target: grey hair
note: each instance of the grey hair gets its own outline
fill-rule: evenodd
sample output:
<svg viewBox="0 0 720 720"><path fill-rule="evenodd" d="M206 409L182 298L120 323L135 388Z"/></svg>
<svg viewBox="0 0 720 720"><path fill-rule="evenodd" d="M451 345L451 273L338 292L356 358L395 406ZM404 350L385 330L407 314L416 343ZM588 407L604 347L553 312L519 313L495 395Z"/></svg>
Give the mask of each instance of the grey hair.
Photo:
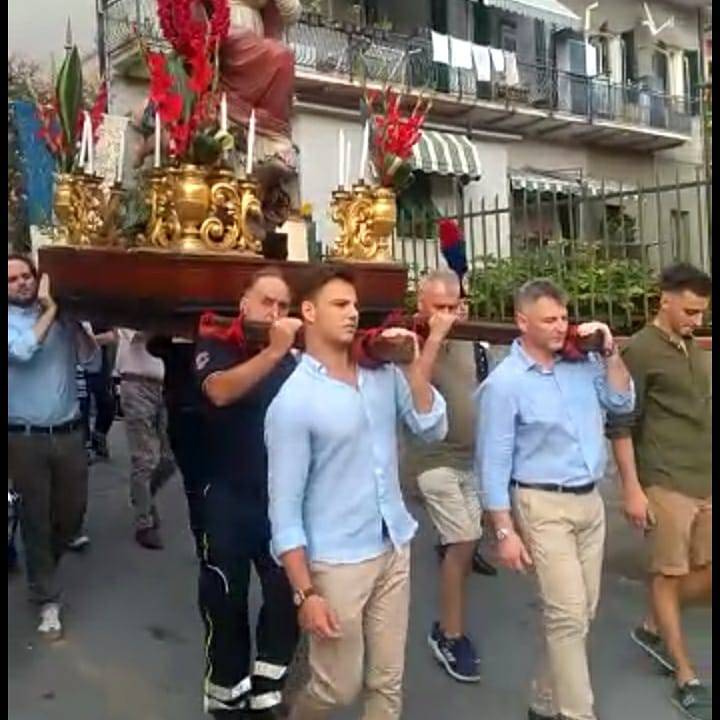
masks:
<svg viewBox="0 0 720 720"><path fill-rule="evenodd" d="M419 292L422 293L429 287L435 284L441 284L446 288L460 291L460 281L456 273L447 269L436 269L424 276L420 281Z"/></svg>
<svg viewBox="0 0 720 720"><path fill-rule="evenodd" d="M557 302L562 305L567 305L568 299L567 294L551 280L544 278L540 278L525 282L517 291L515 295L515 310L518 311L523 307L534 303L543 298L549 298Z"/></svg>

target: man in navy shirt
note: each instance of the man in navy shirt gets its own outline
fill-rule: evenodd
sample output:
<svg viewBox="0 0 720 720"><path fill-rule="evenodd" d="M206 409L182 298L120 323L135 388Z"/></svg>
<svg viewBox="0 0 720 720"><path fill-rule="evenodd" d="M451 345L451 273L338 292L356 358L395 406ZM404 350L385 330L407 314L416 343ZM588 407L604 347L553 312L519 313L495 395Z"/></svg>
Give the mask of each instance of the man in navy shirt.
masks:
<svg viewBox="0 0 720 720"><path fill-rule="evenodd" d="M290 351L301 321L287 317L290 306L290 291L280 272L271 268L260 271L248 286L240 305L241 315L229 327L203 321L196 345L195 368L207 401L207 485L204 502L204 532L199 594L202 615L206 626L207 670L204 693L205 711L222 720L240 719L248 708L261 717L274 718L281 705L281 692L298 638L297 618L290 587L283 571L270 554L270 527L268 517L267 462L263 432L266 408L297 365ZM256 630L256 660L250 672L251 642L248 609L248 597L251 563L260 579L264 599ZM269 345L253 355L242 338L242 320L272 322Z"/></svg>

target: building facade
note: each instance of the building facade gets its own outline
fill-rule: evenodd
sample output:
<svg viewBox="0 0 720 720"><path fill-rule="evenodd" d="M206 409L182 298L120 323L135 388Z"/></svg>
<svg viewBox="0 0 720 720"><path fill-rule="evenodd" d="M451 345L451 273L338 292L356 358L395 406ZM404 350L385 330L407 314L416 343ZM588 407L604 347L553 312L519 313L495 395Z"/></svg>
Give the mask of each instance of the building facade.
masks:
<svg viewBox="0 0 720 720"><path fill-rule="evenodd" d="M709 196L705 171L702 93L708 59L703 49L706 9L702 0L600 0L589 8L585 0L369 0L313 0L300 22L286 32L297 61L293 137L301 158L294 199L313 205L317 237L327 246L335 233L327 211L330 196L337 183L337 134L341 128L352 145L352 167L359 166L362 131L359 107L364 87L380 88L387 82L411 96L430 94L433 104L424 136L416 153L417 179L400 201L399 252L406 260L414 249L402 237L418 235L412 218L431 218L422 232L433 243L432 217L458 216L476 241L475 254L508 255L518 237L533 237L541 245L554 239L578 241L621 237L624 246L638 236L653 263L679 255L709 265ZM107 0L100 15L111 80L111 113L122 114L139 104L147 93L147 81L133 26L151 41L159 38L153 0ZM420 264L431 265L437 261L437 247L432 247Z"/></svg>

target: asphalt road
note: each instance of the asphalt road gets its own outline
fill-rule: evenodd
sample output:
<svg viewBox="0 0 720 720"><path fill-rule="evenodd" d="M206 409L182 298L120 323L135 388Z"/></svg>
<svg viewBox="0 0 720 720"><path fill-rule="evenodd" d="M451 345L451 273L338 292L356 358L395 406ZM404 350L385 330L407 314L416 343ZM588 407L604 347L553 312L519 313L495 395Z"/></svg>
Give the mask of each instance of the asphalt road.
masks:
<svg viewBox="0 0 720 720"><path fill-rule="evenodd" d="M154 553L139 548L132 540L127 486L128 460L121 423L115 425L112 440L113 461L92 466L87 528L93 543L84 555L70 555L61 567L65 594L65 639L51 646L37 639L36 619L27 603L23 575L13 575L8 582L8 717L12 720L202 720L201 687L203 656L201 625L196 606L196 569L180 480L176 476L159 499L166 550ZM469 630L483 657L483 681L476 685L460 685L445 675L431 658L425 638L436 611L436 565L431 527L421 507L410 503L422 526L413 550L413 580L410 639L408 644L404 720L524 720L536 637L537 610L531 580L504 571L495 579L474 575L470 583ZM592 668L599 720L676 720L679 716L668 701L672 682L661 675L629 640L629 632L644 608L639 539L624 525L608 482L609 533L603 592L591 645ZM711 611L692 610L687 617L690 646L703 678L712 681ZM355 709L339 715L344 720L360 716Z"/></svg>

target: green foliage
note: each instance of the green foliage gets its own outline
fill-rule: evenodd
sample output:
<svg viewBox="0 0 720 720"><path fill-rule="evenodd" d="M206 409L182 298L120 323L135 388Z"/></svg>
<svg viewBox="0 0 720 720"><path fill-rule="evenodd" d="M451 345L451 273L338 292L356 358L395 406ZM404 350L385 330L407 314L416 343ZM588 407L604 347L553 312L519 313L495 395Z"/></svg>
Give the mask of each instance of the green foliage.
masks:
<svg viewBox="0 0 720 720"><path fill-rule="evenodd" d="M76 143L76 135L80 113L83 106L83 88L82 65L76 45L66 56L58 74L56 85L56 95L58 103L58 113L62 129L67 141L66 146L71 157L73 156ZM65 158L63 164L67 165L71 160ZM66 172L70 167L65 167Z"/></svg>
<svg viewBox="0 0 720 720"><path fill-rule="evenodd" d="M601 245L591 244L575 246L571 256L567 242L558 242L543 250L534 250L511 257L499 258L492 256L474 258L476 270L469 275L469 298L473 315L489 319L506 320L512 316L514 291L526 281L534 278L545 277L552 279L568 292L570 299L570 312L580 320L595 319L609 321L618 330L630 331L645 322L645 297L651 311L658 296L657 278L652 270L637 260L629 258L607 258Z"/></svg>

